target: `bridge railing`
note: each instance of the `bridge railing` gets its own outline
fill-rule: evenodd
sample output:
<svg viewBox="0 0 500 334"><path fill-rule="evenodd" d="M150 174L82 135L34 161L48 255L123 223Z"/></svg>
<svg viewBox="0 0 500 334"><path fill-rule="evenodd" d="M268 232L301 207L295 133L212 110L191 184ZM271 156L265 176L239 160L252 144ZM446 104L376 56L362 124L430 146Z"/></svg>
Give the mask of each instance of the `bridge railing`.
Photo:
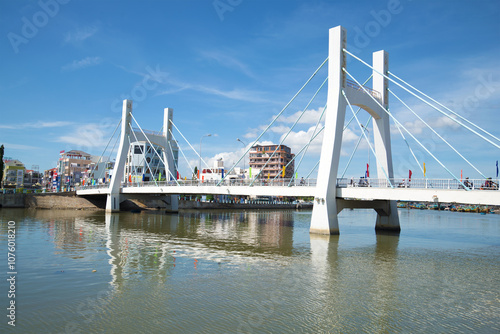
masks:
<svg viewBox="0 0 500 334"><path fill-rule="evenodd" d="M362 91L363 90L357 83L352 80L348 79L346 79L346 84L347 86L356 90ZM381 99L381 94L377 91L372 89L372 88L365 86L362 87L374 97L378 99Z"/></svg>
<svg viewBox="0 0 500 334"><path fill-rule="evenodd" d="M392 178L390 180L394 188L433 189L465 189L457 180L451 179L419 179L413 178L410 180L406 178ZM360 187L387 188L391 187L387 179L363 178L339 178L337 181L337 187ZM297 179L259 179L254 182L252 186L296 186L313 187L317 185L317 179ZM461 182L471 190L499 190L500 179L465 179ZM178 186L175 181L149 181L143 182L122 183L122 187L157 187ZM207 180L203 181L195 180L177 180L179 186L195 186L200 187L217 186L220 180ZM248 179L226 179L219 185L224 186L250 186L252 180ZM104 184L79 186L76 190L95 189L101 189L109 187L109 184Z"/></svg>
<svg viewBox="0 0 500 334"><path fill-rule="evenodd" d="M269 179L259 179L254 182L252 186L316 186L316 179L277 179L273 180ZM125 187L144 187L155 186L159 187L170 186L178 186L175 181L150 181L146 182L134 182L121 184ZM197 180L182 180L177 180L179 186L196 186L200 187L207 186L217 186L220 181L218 180L205 180L201 181ZM250 186L253 180L247 179L225 179L219 186Z"/></svg>
<svg viewBox="0 0 500 334"><path fill-rule="evenodd" d="M457 180L451 179L431 179L425 178L425 179L391 178L392 187L399 188L430 189L465 189ZM344 178L340 179L337 179L337 187L365 187L384 188L391 187L387 179L357 178ZM499 179L463 179L462 183L471 190L499 190Z"/></svg>

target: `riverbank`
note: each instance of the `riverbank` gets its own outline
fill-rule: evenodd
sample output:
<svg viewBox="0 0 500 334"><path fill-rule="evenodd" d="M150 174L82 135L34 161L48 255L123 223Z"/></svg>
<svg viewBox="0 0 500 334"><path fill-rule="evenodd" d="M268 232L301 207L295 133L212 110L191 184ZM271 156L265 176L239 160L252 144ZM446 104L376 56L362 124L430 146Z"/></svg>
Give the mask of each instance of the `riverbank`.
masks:
<svg viewBox="0 0 500 334"><path fill-rule="evenodd" d="M50 193L28 194L19 193L15 194L0 194L0 208L26 208L37 209L60 210L72 209L79 210L105 210L106 200L105 196L100 196L86 197L77 196L75 192L64 192L62 193ZM249 201L247 203L231 202L207 202L179 200L179 210L198 210L221 209L312 209L312 203L263 202ZM160 210L167 209L166 203L158 199L150 198L152 199L131 199L123 201L120 205L120 210L125 211Z"/></svg>

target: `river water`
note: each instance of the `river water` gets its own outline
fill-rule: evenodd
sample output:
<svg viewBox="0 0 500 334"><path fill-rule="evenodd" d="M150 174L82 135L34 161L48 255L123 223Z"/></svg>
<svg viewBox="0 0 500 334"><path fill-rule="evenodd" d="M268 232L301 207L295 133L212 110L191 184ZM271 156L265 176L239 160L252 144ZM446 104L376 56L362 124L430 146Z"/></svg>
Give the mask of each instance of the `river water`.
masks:
<svg viewBox="0 0 500 334"><path fill-rule="evenodd" d="M9 328L7 314L10 300L15 300L15 332L28 333L362 333L500 333L500 215L410 210L399 210L402 231L399 236L378 234L374 232L375 214L373 210L344 210L340 215L340 236L327 237L308 234L311 211L186 211L177 215L160 213L124 213L108 215L102 212L68 211L32 211L20 209L0 209L0 265L2 276L0 287L1 317L0 332ZM15 298L6 298L9 290L7 254L9 221L15 221Z"/></svg>

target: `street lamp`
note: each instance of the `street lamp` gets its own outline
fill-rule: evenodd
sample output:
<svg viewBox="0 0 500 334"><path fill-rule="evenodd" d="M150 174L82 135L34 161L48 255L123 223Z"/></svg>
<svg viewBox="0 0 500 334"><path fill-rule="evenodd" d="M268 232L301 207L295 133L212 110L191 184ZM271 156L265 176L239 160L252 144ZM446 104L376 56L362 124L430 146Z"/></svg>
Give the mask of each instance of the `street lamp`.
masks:
<svg viewBox="0 0 500 334"><path fill-rule="evenodd" d="M205 137L211 137L212 135L213 134L209 134L202 136L200 139L200 148L199 152L200 158L199 169L200 171L199 172L201 176L201 159L202 161L201 155L202 139Z"/></svg>
<svg viewBox="0 0 500 334"><path fill-rule="evenodd" d="M237 141L241 142L244 146L245 149L246 147L246 145L241 139L237 138ZM245 154L243 157L244 162L243 167L245 173Z"/></svg>

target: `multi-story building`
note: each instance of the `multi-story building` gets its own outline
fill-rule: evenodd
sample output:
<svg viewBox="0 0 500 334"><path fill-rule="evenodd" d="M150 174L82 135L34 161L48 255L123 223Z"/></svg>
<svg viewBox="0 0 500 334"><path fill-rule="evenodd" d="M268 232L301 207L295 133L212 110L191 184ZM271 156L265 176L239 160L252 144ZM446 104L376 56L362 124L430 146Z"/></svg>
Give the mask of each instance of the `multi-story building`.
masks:
<svg viewBox="0 0 500 334"><path fill-rule="evenodd" d="M57 191L57 168L51 168L53 169L45 170L44 173L42 183L42 188L46 191L50 192L55 191L53 192Z"/></svg>
<svg viewBox="0 0 500 334"><path fill-rule="evenodd" d="M250 161L249 166L253 169L262 170L259 177L262 178L273 178L277 176L282 179L283 171L283 167L290 163L286 168L284 178L292 178L294 174L294 163L292 160L294 156L289 147L285 145L260 145L254 145L249 152ZM276 151L272 157L272 155L275 150Z"/></svg>
<svg viewBox="0 0 500 334"><path fill-rule="evenodd" d="M59 187L60 191L69 191L73 189L75 185L80 185L83 180L83 177L85 173L89 168L93 161L91 155L85 152L77 150L72 150L68 152L61 151L61 156L59 160L57 170L57 174L59 178Z"/></svg>
<svg viewBox="0 0 500 334"><path fill-rule="evenodd" d="M92 162L88 170L84 174L84 179L88 181L89 180L95 180L94 182L100 183L100 184L108 182L111 179L114 166L114 161L108 161L101 159L101 161L95 162L97 163Z"/></svg>
<svg viewBox="0 0 500 334"><path fill-rule="evenodd" d="M35 190L36 189L41 189L43 180L43 174L36 170L26 170L24 174L24 187L26 188Z"/></svg>
<svg viewBox="0 0 500 334"><path fill-rule="evenodd" d="M146 141L139 141L131 143L125 166L124 181L129 182L135 182L159 180L172 180L174 176L177 179L178 151L178 147L175 141L170 141L172 147L173 159L173 166L171 166L170 170L172 174L166 172L164 164L157 154L161 154L163 161L167 155L163 153L163 148L157 144L152 146ZM164 148L169 150L171 148Z"/></svg>
<svg viewBox="0 0 500 334"><path fill-rule="evenodd" d="M2 182L3 188L16 188L16 189L24 187L24 182L25 166L21 161L17 160L4 160L4 169L3 178Z"/></svg>

